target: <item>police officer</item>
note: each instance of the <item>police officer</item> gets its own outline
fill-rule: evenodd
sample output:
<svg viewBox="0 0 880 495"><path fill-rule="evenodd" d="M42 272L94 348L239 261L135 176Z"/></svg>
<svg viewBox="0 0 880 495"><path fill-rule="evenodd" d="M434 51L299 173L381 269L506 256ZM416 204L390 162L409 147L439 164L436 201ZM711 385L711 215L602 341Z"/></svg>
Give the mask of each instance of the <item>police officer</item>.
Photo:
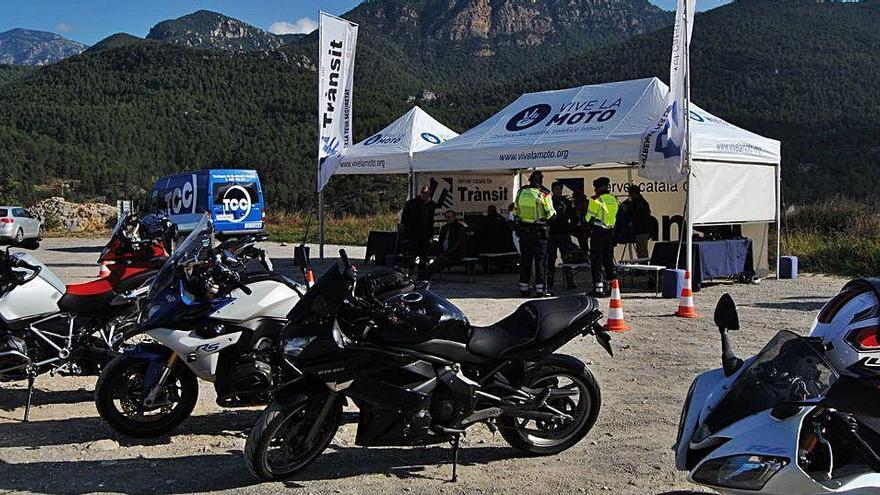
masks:
<svg viewBox="0 0 880 495"><path fill-rule="evenodd" d="M531 274L534 266L534 286L537 296L548 296L546 284L546 265L548 234L548 221L555 216L555 211L548 191L542 186L543 180L543 174L539 171L534 171L529 177L527 186L522 187L517 194L513 212L516 223L516 230L519 240L521 258L519 290L522 297L529 297L531 289Z"/></svg>
<svg viewBox="0 0 880 495"><path fill-rule="evenodd" d="M607 297L610 293L610 281L617 277L614 259L614 230L619 204L616 198L610 194L610 179L606 177L601 177L593 181L595 195L590 199L585 217L591 228L590 246L591 256L591 273L594 285L593 295L597 297Z"/></svg>

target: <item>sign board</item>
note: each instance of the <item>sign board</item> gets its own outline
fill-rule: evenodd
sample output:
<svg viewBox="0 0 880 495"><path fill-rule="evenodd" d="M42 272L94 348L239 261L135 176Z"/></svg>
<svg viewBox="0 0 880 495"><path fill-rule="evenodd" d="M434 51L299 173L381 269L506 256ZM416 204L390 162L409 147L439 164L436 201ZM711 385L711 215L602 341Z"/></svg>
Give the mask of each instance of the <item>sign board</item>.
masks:
<svg viewBox="0 0 880 495"><path fill-rule="evenodd" d="M430 188L433 200L437 206L435 213L435 222L442 221L442 215L444 211L451 209L457 212L462 219L466 215L485 214L489 204L495 205L501 215L506 216L510 205L515 199L515 174L511 173L488 174L439 172L437 173L417 173L417 182L419 190L426 185Z"/></svg>

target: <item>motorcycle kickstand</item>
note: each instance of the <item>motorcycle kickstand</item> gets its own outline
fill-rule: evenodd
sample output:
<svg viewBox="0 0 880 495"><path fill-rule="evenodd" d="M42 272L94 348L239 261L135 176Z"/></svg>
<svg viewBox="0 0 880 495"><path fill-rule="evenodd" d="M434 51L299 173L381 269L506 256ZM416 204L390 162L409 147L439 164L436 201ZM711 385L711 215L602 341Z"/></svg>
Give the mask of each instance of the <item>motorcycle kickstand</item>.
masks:
<svg viewBox="0 0 880 495"><path fill-rule="evenodd" d="M452 475L451 482L457 482L457 469L458 459L460 444L460 434L455 434L452 444Z"/></svg>
<svg viewBox="0 0 880 495"><path fill-rule="evenodd" d="M35 381L35 375L32 373L28 373L28 391L27 395L25 411L24 416L22 422L25 423L29 422L29 415L32 403L33 393Z"/></svg>

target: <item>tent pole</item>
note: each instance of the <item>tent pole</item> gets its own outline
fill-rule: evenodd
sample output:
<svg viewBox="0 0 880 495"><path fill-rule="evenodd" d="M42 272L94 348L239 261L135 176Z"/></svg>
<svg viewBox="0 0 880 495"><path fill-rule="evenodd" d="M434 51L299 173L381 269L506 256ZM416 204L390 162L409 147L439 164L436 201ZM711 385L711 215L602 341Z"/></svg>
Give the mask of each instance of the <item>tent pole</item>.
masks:
<svg viewBox="0 0 880 495"><path fill-rule="evenodd" d="M781 255L781 227L782 219L781 202L782 204L781 195L782 194L781 187L781 164L776 164L776 183L777 203L776 226L776 278L779 280Z"/></svg>
<svg viewBox="0 0 880 495"><path fill-rule="evenodd" d="M686 168L687 177L686 184L687 189L686 194L687 209L686 214L686 269L693 277L693 262L692 258L693 248L693 216L692 212L693 200L692 178L693 174L691 159L691 141L689 108L690 96L689 46L689 32L688 17L690 14L687 10L687 2L684 2L684 10L685 8L683 23L684 32L683 39L684 65L685 75L684 82L685 86L684 111L685 138L686 142L684 160Z"/></svg>
<svg viewBox="0 0 880 495"><path fill-rule="evenodd" d="M416 189L417 185L416 185L414 169L413 158L413 154L410 150L408 155L409 167L409 199L415 198L417 194Z"/></svg>
<svg viewBox="0 0 880 495"><path fill-rule="evenodd" d="M319 227L318 235L319 239L319 258L322 263L324 260L324 222L323 199L323 193L322 191L318 193L318 205Z"/></svg>

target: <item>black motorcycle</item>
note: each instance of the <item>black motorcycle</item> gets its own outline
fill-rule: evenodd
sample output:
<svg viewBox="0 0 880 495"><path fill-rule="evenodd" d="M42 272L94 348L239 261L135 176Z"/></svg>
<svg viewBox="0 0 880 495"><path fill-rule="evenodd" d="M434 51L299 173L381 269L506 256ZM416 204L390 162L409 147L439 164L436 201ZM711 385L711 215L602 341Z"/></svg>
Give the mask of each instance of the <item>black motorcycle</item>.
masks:
<svg viewBox="0 0 880 495"><path fill-rule="evenodd" d="M454 481L460 435L477 423L499 432L510 445L531 455L553 455L572 447L588 433L597 419L600 407L600 388L587 366L577 358L553 352L579 335L593 335L610 354L610 337L598 323L602 315L594 298L582 295L526 302L502 321L486 327L473 327L459 309L423 285L394 294L394 289L412 283L404 276L387 270L358 278L345 253L340 251L343 266L333 265L292 309L278 343L279 365L274 368L273 401L262 413L248 436L245 453L248 470L263 480L285 479L312 463L330 443L342 420L343 406L349 398L360 409L356 444L362 446L412 446L451 442Z"/></svg>

